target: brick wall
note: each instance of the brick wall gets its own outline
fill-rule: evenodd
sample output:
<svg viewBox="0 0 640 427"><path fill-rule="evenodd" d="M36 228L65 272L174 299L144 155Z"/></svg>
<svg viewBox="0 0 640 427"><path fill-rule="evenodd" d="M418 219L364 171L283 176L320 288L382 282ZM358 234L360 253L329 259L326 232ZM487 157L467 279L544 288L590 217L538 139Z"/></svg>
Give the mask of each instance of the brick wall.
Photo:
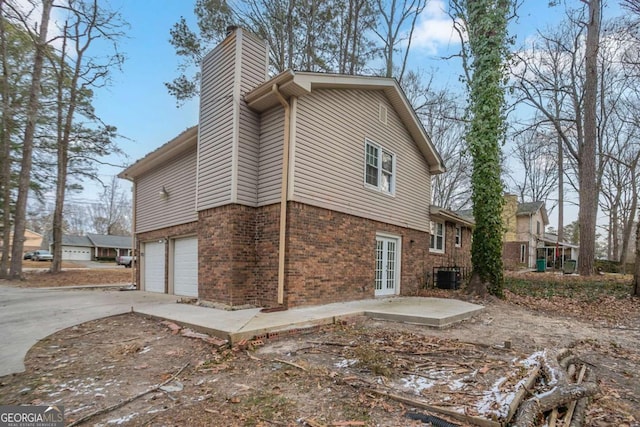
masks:
<svg viewBox="0 0 640 427"><path fill-rule="evenodd" d="M400 294L405 295L413 295L422 284L422 277L425 271L428 251L429 233L395 226L350 215L290 201L288 215L287 279L285 289L286 305L293 306L314 305L334 302L374 298L374 288L376 233L387 233L402 237Z"/></svg>
<svg viewBox="0 0 640 427"><path fill-rule="evenodd" d="M429 246L427 244L427 263L426 261L427 270L426 283L430 286L434 284L433 267L458 267L467 268L469 273L471 269L471 254L472 230L466 227L462 227L462 239L460 247L455 247L455 230L456 224L446 221L445 224L445 249L444 253L432 252L428 251ZM433 221L438 221L435 217Z"/></svg>
<svg viewBox="0 0 640 427"><path fill-rule="evenodd" d="M429 252L430 237L428 233L384 223L295 202L288 202L287 261L285 268L285 306L292 307L372 298L376 295L374 288L376 233L384 233L401 237L401 266L400 295L414 295L429 279L433 266L453 263L464 266L469 264L470 229L463 229L462 248L455 248L455 225L447 222L445 255L437 255ZM179 235L198 234L199 263L198 286L200 299L234 306L247 304L268 307L277 305L279 221L280 213L279 204L255 208L239 205L228 205L199 212L199 222L138 234L138 241L168 240Z"/></svg>
<svg viewBox="0 0 640 427"><path fill-rule="evenodd" d="M199 212L198 241L200 255L198 280L199 298L204 300L218 302L229 305L255 304L257 299L254 272L256 263L255 240L255 215L254 208L241 205L227 205Z"/></svg>
<svg viewBox="0 0 640 427"><path fill-rule="evenodd" d="M518 269L522 268L527 267L527 263L529 255L527 242L505 242L503 245L503 260L505 269L512 270ZM525 244L525 263L520 262L520 257L521 245Z"/></svg>

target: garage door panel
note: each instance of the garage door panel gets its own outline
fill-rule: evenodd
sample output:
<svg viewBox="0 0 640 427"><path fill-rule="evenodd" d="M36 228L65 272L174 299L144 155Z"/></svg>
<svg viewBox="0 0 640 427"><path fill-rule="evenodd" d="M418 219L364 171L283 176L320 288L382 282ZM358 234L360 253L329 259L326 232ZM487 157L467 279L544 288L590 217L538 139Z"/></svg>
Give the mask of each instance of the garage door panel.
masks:
<svg viewBox="0 0 640 427"><path fill-rule="evenodd" d="M176 239L174 242L174 292L176 295L198 297L198 251L197 238L190 238Z"/></svg>
<svg viewBox="0 0 640 427"><path fill-rule="evenodd" d="M165 247L164 243L156 243L146 243L144 251L144 290L154 292L165 293Z"/></svg>
<svg viewBox="0 0 640 427"><path fill-rule="evenodd" d="M70 260L91 261L91 252L90 248L82 247L66 246L62 246L62 260Z"/></svg>

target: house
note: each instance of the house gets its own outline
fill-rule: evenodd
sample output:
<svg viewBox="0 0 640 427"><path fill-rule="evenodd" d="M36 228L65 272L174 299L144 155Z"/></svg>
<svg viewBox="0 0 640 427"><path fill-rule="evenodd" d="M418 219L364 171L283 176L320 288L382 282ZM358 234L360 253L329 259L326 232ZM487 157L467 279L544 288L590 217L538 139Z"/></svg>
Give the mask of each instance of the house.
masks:
<svg viewBox="0 0 640 427"><path fill-rule="evenodd" d="M508 194L505 197L505 204L503 210L503 221L505 228L503 255L505 267L510 269L523 268L536 268L537 259L546 259L548 267L562 268L564 261L570 259L577 260L578 246L565 242L558 242L558 236L544 232L549 223L549 221L544 201L538 201L522 203L518 203L516 195Z"/></svg>
<svg viewBox="0 0 640 427"><path fill-rule="evenodd" d="M199 125L185 131L121 172L118 177L133 181L134 227L138 257L137 283L142 290L190 296L231 306L295 307L392 295L410 295L423 286L429 269L447 259L455 247L455 231L440 233L430 251L431 237L431 175L445 172L444 164L396 81L392 79L289 71L268 78L268 45L248 32L235 28L202 62ZM460 242L469 242L469 221L462 221ZM448 217L440 210L441 224L457 224L455 215Z"/></svg>
<svg viewBox="0 0 640 427"><path fill-rule="evenodd" d="M38 233L28 229L26 229L24 235L25 239L23 247L24 252L29 252L37 250L42 248L43 236ZM9 254L11 253L11 249L13 240L13 232L11 230L9 240ZM4 242L0 237L0 251L4 246Z"/></svg>
<svg viewBox="0 0 640 427"><path fill-rule="evenodd" d="M84 236L63 235L62 242L62 260L79 260L83 261L98 260L113 260L117 256L130 254L132 246L132 236L122 236L91 234Z"/></svg>

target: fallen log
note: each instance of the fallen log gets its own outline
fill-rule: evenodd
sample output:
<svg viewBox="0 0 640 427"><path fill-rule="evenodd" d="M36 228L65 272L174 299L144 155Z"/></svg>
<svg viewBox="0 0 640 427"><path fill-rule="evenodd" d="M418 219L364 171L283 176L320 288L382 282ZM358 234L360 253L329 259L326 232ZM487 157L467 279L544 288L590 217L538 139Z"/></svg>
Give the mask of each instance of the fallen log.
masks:
<svg viewBox="0 0 640 427"><path fill-rule="evenodd" d="M564 425L565 427L569 427L569 425L573 416L575 409L577 401L574 401L570 403L567 411L567 415L565 415L565 420ZM576 382L577 384L581 384L584 378L587 367L586 364L583 364L580 372Z"/></svg>
<svg viewBox="0 0 640 427"><path fill-rule="evenodd" d="M551 356L544 357L542 369L546 372L550 379L550 385L554 387L548 391L537 395L525 401L519 408L513 426L516 427L533 427L536 421L542 413L546 412L596 394L600 390L594 379L580 384L569 383L567 372L565 370L572 364L576 362L576 358L570 354L570 350L564 349ZM583 364L585 372L590 373L587 367ZM570 420L571 414L567 415L566 420Z"/></svg>
<svg viewBox="0 0 640 427"><path fill-rule="evenodd" d="M536 366L532 371L527 379L517 391L511 403L505 420L505 424L508 424L516 413L518 408L525 397L530 391L534 385L540 372L540 366Z"/></svg>

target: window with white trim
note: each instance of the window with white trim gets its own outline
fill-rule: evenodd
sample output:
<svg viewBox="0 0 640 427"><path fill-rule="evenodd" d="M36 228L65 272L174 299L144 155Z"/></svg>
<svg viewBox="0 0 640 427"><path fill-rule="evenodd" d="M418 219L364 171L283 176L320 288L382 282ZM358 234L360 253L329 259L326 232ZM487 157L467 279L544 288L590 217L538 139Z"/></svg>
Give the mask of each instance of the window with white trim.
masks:
<svg viewBox="0 0 640 427"><path fill-rule="evenodd" d="M462 243L462 229L460 226L456 226L455 229L455 247L461 247Z"/></svg>
<svg viewBox="0 0 640 427"><path fill-rule="evenodd" d="M431 230L430 251L435 252L444 253L445 245L445 230L444 223L431 221Z"/></svg>
<svg viewBox="0 0 640 427"><path fill-rule="evenodd" d="M366 141L365 148L365 184L369 187L373 187L377 190L392 194L395 192L395 155L370 141Z"/></svg>

